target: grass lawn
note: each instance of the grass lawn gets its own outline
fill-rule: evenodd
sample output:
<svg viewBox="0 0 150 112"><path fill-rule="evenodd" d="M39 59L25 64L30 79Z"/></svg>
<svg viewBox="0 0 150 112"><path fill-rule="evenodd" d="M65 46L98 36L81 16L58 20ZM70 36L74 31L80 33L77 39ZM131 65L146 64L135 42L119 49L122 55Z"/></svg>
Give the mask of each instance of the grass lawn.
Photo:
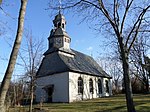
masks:
<svg viewBox="0 0 150 112"><path fill-rule="evenodd" d="M126 108L125 95L116 95L118 96L114 96L105 98L101 98L89 100L77 102L69 103L71 104L65 103L59 103L43 104L43 107L41 108L48 110L45 112L126 112ZM150 112L150 94L146 95L138 94L139 95L134 95L135 109L136 107L137 112ZM27 107L14 108L10 108L9 112L26 112L26 111L28 107L26 106ZM34 105L34 107L38 107L38 105Z"/></svg>

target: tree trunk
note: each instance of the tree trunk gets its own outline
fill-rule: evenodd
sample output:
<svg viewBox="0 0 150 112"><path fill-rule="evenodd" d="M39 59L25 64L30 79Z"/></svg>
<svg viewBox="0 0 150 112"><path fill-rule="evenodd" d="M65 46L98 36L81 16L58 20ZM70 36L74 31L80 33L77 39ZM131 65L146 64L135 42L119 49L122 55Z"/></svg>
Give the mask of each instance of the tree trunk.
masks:
<svg viewBox="0 0 150 112"><path fill-rule="evenodd" d="M128 56L128 52L126 48L123 43L123 38L122 37L118 37L118 40L120 48L121 53L119 54L121 54L121 58L123 67L124 84L125 88L126 98L127 108L128 112L136 112L135 109L133 101L133 97L131 83L129 71L129 67Z"/></svg>
<svg viewBox="0 0 150 112"><path fill-rule="evenodd" d="M147 73L146 85L146 93L149 93L149 77Z"/></svg>
<svg viewBox="0 0 150 112"><path fill-rule="evenodd" d="M4 105L6 96L8 90L12 75L16 62L17 57L18 53L21 43L23 31L24 21L25 14L26 10L27 0L21 0L21 5L19 14L18 23L18 27L15 41L13 47L10 57L8 65L3 79L0 90L0 108L1 112L5 112L5 103Z"/></svg>
<svg viewBox="0 0 150 112"><path fill-rule="evenodd" d="M2 0L0 0L0 6L2 4Z"/></svg>
<svg viewBox="0 0 150 112"><path fill-rule="evenodd" d="M30 107L29 112L32 112L33 101L34 93L34 80L32 75L31 77L31 93L30 97L31 97L30 103Z"/></svg>
<svg viewBox="0 0 150 112"><path fill-rule="evenodd" d="M131 84L129 70L129 65L127 57L125 58L127 59L123 59L123 68L124 74L123 72L124 78L125 90L126 96L126 100L128 112L136 112L135 109L133 101L133 97Z"/></svg>

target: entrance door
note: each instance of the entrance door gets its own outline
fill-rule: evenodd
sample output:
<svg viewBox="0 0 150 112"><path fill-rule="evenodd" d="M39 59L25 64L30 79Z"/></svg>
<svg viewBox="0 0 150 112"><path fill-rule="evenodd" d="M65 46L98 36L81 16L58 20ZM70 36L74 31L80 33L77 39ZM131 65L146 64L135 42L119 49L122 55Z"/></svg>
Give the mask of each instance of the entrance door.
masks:
<svg viewBox="0 0 150 112"><path fill-rule="evenodd" d="M54 87L55 86L51 86L47 88L48 100L47 102L49 103L52 102L52 98Z"/></svg>

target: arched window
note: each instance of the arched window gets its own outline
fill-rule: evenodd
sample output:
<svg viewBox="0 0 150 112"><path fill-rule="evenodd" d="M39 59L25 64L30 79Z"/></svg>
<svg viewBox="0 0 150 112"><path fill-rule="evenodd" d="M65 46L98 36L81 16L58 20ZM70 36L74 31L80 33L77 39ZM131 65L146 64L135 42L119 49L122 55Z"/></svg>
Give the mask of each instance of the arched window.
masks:
<svg viewBox="0 0 150 112"><path fill-rule="evenodd" d="M78 94L83 94L83 88L84 90L83 85L83 80L80 76L78 79Z"/></svg>
<svg viewBox="0 0 150 112"><path fill-rule="evenodd" d="M67 42L67 39L65 37L65 42Z"/></svg>
<svg viewBox="0 0 150 112"><path fill-rule="evenodd" d="M70 39L68 39L68 43L70 43Z"/></svg>
<svg viewBox="0 0 150 112"><path fill-rule="evenodd" d="M61 27L61 23L59 21L58 26L59 29Z"/></svg>
<svg viewBox="0 0 150 112"><path fill-rule="evenodd" d="M94 93L93 90L93 80L91 78L89 81L89 87L90 93L94 94L92 93Z"/></svg>
<svg viewBox="0 0 150 112"><path fill-rule="evenodd" d="M100 79L98 79L98 90L99 94L102 94L102 83Z"/></svg>
<svg viewBox="0 0 150 112"><path fill-rule="evenodd" d="M105 81L106 87L106 92L109 93L109 84L108 80Z"/></svg>
<svg viewBox="0 0 150 112"><path fill-rule="evenodd" d="M62 28L65 28L64 22L62 25Z"/></svg>

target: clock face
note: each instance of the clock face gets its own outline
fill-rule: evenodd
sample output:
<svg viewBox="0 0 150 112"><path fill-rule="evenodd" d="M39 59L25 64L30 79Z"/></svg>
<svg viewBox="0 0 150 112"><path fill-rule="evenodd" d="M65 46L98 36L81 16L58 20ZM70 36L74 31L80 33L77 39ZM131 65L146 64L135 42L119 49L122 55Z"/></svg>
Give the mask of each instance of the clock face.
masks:
<svg viewBox="0 0 150 112"><path fill-rule="evenodd" d="M56 38L55 41L56 47L61 47L62 43L62 39L60 38Z"/></svg>

